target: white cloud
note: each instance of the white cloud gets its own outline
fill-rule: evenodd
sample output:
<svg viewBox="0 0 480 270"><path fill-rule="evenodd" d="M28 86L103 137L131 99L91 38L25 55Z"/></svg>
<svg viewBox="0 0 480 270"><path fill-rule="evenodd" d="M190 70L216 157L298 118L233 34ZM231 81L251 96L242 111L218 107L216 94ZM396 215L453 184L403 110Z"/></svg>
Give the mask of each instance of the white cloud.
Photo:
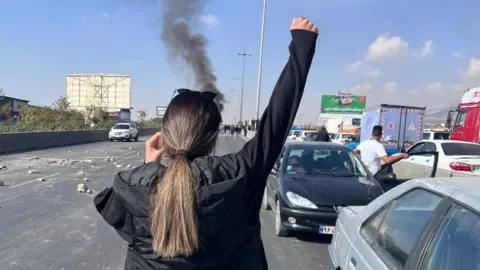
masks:
<svg viewBox="0 0 480 270"><path fill-rule="evenodd" d="M356 61L356 62L351 63L346 66L346 70L350 72L359 73L363 75L375 78L377 78L383 75L379 70L375 69L360 61Z"/></svg>
<svg viewBox="0 0 480 270"><path fill-rule="evenodd" d="M392 58L406 55L409 51L409 47L408 42L402 40L399 36L395 36L391 37L385 34L381 35L369 46L368 51L365 57L367 61L373 62L378 60Z"/></svg>
<svg viewBox="0 0 480 270"><path fill-rule="evenodd" d="M466 72L465 71L464 76L474 78L480 78L480 59L470 58L469 63L469 65Z"/></svg>
<svg viewBox="0 0 480 270"><path fill-rule="evenodd" d="M430 55L433 54L433 53L436 48L433 44L433 41L431 40L429 40L425 42L423 47L421 49L414 52L414 55L421 57L425 57Z"/></svg>
<svg viewBox="0 0 480 270"><path fill-rule="evenodd" d="M107 19L108 19L112 16L108 13L103 13L102 16L103 17Z"/></svg>
<svg viewBox="0 0 480 270"><path fill-rule="evenodd" d="M201 16L201 21L205 24L209 26L215 27L216 26L219 24L219 20L218 19L215 15L211 14L206 14Z"/></svg>
<svg viewBox="0 0 480 270"><path fill-rule="evenodd" d="M397 91L397 86L398 86L397 82L393 81L388 81L390 82L385 83L382 88L383 89L388 91L389 92L393 93Z"/></svg>
<svg viewBox="0 0 480 270"><path fill-rule="evenodd" d="M452 57L455 58L462 58L464 57L462 53L458 51L453 51L452 53Z"/></svg>
<svg viewBox="0 0 480 270"><path fill-rule="evenodd" d="M354 94L359 95L364 95L367 93L372 89L371 85L365 83L363 84L358 84L350 88L345 90L345 92Z"/></svg>

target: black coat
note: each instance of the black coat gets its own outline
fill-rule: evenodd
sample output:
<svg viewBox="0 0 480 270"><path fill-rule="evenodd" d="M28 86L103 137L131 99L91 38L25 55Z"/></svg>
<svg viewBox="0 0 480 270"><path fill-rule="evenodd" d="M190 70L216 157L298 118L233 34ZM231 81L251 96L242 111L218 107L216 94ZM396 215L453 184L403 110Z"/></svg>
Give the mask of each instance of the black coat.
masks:
<svg viewBox="0 0 480 270"><path fill-rule="evenodd" d="M129 171L122 172L117 175L112 186L99 193L94 200L97 210L128 244L128 248L125 269L188 269L223 270L232 269L257 270L268 269L265 253L260 234L261 228L259 216L262 200L267 178L280 152L295 118L303 93L307 77L314 54L317 35L308 31L294 30L292 34L292 41L290 45L290 57L276 85L269 103L259 123L258 131L255 137L244 145L243 149L238 152L222 156L207 156L194 159L190 165L196 186L196 201L198 217L198 228L201 241L201 249L191 256L172 259L163 258L152 251L152 237L149 227L148 211L149 205L149 193L160 180L164 167L158 163L149 163Z"/></svg>
<svg viewBox="0 0 480 270"><path fill-rule="evenodd" d="M317 141L326 142L331 142L331 139L328 132L326 131L320 130L319 132L318 130L317 137Z"/></svg>

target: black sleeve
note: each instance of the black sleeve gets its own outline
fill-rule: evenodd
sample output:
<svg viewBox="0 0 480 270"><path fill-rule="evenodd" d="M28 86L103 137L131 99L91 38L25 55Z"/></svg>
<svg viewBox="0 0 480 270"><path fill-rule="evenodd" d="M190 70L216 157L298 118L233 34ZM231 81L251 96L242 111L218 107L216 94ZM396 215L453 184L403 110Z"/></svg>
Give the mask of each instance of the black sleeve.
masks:
<svg viewBox="0 0 480 270"><path fill-rule="evenodd" d="M302 97L308 75L315 51L316 41L318 34L312 32L301 30L295 30L291 32L292 36L292 40L289 48L290 54L289 59L278 80L271 97L269 103L258 124L258 129L256 135L237 153L224 156L219 161L227 166L229 171L233 170L236 172L229 172L231 177L238 177L244 175L248 181L247 188L263 192L267 178L281 151L297 113Z"/></svg>
<svg viewBox="0 0 480 270"><path fill-rule="evenodd" d="M132 222L132 217L130 213L128 213L121 203L116 194L113 187L105 189L94 198L94 204L96 208L99 213L108 224L113 227L122 238L129 243L132 243L132 229L130 225Z"/></svg>

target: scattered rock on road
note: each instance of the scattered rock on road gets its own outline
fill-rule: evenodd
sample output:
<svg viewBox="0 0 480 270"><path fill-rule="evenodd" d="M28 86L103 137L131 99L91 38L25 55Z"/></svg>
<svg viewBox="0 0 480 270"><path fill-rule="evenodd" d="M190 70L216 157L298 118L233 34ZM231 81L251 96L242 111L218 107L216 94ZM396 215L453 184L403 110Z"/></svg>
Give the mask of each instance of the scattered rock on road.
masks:
<svg viewBox="0 0 480 270"><path fill-rule="evenodd" d="M3 181L0 180L0 186L4 186L5 185Z"/></svg>
<svg viewBox="0 0 480 270"><path fill-rule="evenodd" d="M28 174L40 174L40 171L36 170L30 170L29 169Z"/></svg>
<svg viewBox="0 0 480 270"><path fill-rule="evenodd" d="M7 170L8 168L4 165L0 165L0 170Z"/></svg>
<svg viewBox="0 0 480 270"><path fill-rule="evenodd" d="M123 166L119 164L120 165L116 165L116 168L121 168Z"/></svg>
<svg viewBox="0 0 480 270"><path fill-rule="evenodd" d="M131 168L133 166L129 164L128 166L127 164L127 168Z"/></svg>
<svg viewBox="0 0 480 270"><path fill-rule="evenodd" d="M129 146L129 150L132 150L134 148L130 147Z"/></svg>
<svg viewBox="0 0 480 270"><path fill-rule="evenodd" d="M84 184L78 184L77 187L77 192L82 193L86 193L88 189L88 187Z"/></svg>
<svg viewBox="0 0 480 270"><path fill-rule="evenodd" d="M37 178L37 181L42 182L47 180L44 178Z"/></svg>
<svg viewBox="0 0 480 270"><path fill-rule="evenodd" d="M77 175L84 175L86 174L82 171L79 171L78 170Z"/></svg>
<svg viewBox="0 0 480 270"><path fill-rule="evenodd" d="M90 180L88 178L84 178L83 181L86 182Z"/></svg>

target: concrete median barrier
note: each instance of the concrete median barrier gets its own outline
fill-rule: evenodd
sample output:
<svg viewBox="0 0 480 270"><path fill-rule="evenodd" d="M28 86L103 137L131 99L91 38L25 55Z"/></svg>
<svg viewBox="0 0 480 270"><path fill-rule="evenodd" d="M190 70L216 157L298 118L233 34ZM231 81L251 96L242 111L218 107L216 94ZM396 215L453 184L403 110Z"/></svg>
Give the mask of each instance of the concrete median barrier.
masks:
<svg viewBox="0 0 480 270"><path fill-rule="evenodd" d="M80 131L72 131L50 132L22 133L0 133L0 154L25 151L51 148L58 147L104 141L108 141L108 134L109 130L84 130ZM139 129L139 136L150 136L159 130L155 128L146 128L144 129Z"/></svg>

